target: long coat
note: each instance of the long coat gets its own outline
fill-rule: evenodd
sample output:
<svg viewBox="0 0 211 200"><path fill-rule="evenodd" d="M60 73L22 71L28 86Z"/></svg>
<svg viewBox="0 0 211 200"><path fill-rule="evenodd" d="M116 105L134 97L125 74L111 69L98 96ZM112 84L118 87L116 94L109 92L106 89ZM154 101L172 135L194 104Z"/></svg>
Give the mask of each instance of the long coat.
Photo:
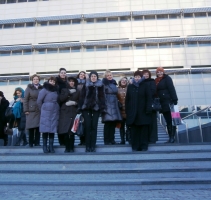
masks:
<svg viewBox="0 0 211 200"><path fill-rule="evenodd" d="M151 122L151 113L150 115L152 108L152 97L149 85L147 83L143 82L141 82L139 86L140 87L136 87L134 84L129 84L128 89L127 87L126 102L125 100L126 114L127 116L126 121L127 125L149 125Z"/></svg>
<svg viewBox="0 0 211 200"><path fill-rule="evenodd" d="M67 82L67 78L64 79L66 80L61 79L58 75L58 77L56 77L57 84L59 88L59 95L61 93L62 89L67 88L68 84Z"/></svg>
<svg viewBox="0 0 211 200"><path fill-rule="evenodd" d="M175 102L176 104L178 100L175 88L173 84L173 82L170 76L169 76L165 74L164 75L163 77L157 85L157 94L160 99L161 106L162 108L162 112L165 112L170 111L169 103L170 104Z"/></svg>
<svg viewBox="0 0 211 200"><path fill-rule="evenodd" d="M102 122L115 121L121 121L122 119L120 111L118 104L117 93L118 93L118 89L116 85L117 85L115 80L109 81L105 78L102 81L105 87L106 103L106 111L102 116Z"/></svg>
<svg viewBox="0 0 211 200"><path fill-rule="evenodd" d="M4 136L4 127L6 124L5 112L7 108L9 105L9 101L5 99L7 98L3 97L0 102L0 138L3 138Z"/></svg>
<svg viewBox="0 0 211 200"><path fill-rule="evenodd" d="M40 132L45 133L56 133L58 128L59 114L59 104L57 103L58 97L58 87L52 85L47 82L45 82L43 86L44 87L39 93L37 101L38 106L41 112L40 120L40 124L39 128Z"/></svg>
<svg viewBox="0 0 211 200"><path fill-rule="evenodd" d="M122 105L122 109L120 111L123 119L126 119L125 106L125 101L127 90L127 85L124 87L123 87L120 85L119 84L118 91L118 100Z"/></svg>
<svg viewBox="0 0 211 200"><path fill-rule="evenodd" d="M39 92L43 87L40 85L38 86L38 90L33 84L29 84L26 89L25 91L23 105L24 113L26 112L30 112L28 113L30 114L26 115L26 129L35 128L39 127L40 119L40 111L37 104L37 100Z"/></svg>
<svg viewBox="0 0 211 200"><path fill-rule="evenodd" d="M77 114L78 105L66 106L66 104L65 103L70 100L78 103L79 99L79 92L77 89L75 93L70 94L69 88L70 89L74 89L68 86L68 88L65 88L61 90L61 94L59 95L59 99L61 107L60 112L59 124L58 133L61 134L70 133L70 131L72 127L74 120Z"/></svg>

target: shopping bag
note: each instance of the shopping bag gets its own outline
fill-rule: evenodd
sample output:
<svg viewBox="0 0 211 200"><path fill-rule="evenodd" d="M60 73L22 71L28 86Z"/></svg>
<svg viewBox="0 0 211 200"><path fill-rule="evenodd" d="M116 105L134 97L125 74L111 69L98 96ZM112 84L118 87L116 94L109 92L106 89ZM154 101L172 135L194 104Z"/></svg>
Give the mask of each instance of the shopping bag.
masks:
<svg viewBox="0 0 211 200"><path fill-rule="evenodd" d="M84 120L82 114L79 119L78 127L76 133L75 134L80 137L84 135L84 125L83 124Z"/></svg>
<svg viewBox="0 0 211 200"><path fill-rule="evenodd" d="M182 123L181 117L179 111L178 105L171 104L169 105L170 107L172 119L172 125L175 126L183 124Z"/></svg>
<svg viewBox="0 0 211 200"><path fill-rule="evenodd" d="M74 120L74 122L71 130L74 134L82 136L80 135L83 135L83 130L82 132L83 126L83 124L84 120L82 114L77 114Z"/></svg>

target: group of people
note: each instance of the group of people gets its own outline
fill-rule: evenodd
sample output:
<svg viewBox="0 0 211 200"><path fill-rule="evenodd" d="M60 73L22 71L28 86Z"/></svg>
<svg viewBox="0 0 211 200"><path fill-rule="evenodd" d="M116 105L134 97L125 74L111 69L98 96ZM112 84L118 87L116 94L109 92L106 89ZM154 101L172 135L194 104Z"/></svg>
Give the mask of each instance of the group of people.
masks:
<svg viewBox="0 0 211 200"><path fill-rule="evenodd" d="M75 134L71 131L76 114L82 114L84 121L84 134L80 138L80 145L85 145L85 152L96 152L97 128L100 115L104 126L104 145L111 145L117 144L115 140L115 128L119 127L121 140L120 144L125 144L127 140L131 145L133 151L147 151L149 143L154 143L158 140L157 125L157 112L152 110L152 106L154 98L159 98L162 109L161 111L166 121L169 138L167 142L173 143L175 139L176 126L172 126L172 119L169 105L172 104L176 105L178 100L174 86L171 77L167 75L162 67L158 67L156 71L157 78L152 80L150 70L139 71L134 72L134 77L129 80L125 77L121 78L118 84L114 79L111 71L106 70L101 81L97 72L92 70L88 75L83 70L75 77L67 77L66 68L60 68L58 77L51 77L42 86L40 83L40 77L36 74L31 77L32 83L28 85L25 91L21 87L16 88L13 96L14 100L9 103L5 98L2 91L0 94L0 136L7 144L7 139L4 133L4 128L8 122L10 127L18 127L20 135L16 145L29 145L29 147L40 146L40 133L42 133L43 141L43 153L55 153L53 146L55 133L58 133L58 137L60 145L65 145L65 153L74 151ZM6 119L4 114L8 106L13 107L13 119ZM29 142L26 138L25 129L29 130ZM49 139L49 145L47 144Z"/></svg>

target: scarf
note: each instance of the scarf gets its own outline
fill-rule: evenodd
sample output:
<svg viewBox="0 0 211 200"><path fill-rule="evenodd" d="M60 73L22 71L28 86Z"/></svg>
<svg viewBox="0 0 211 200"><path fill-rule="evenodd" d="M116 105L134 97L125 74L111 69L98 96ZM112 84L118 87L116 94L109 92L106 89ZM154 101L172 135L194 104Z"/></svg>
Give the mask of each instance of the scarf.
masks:
<svg viewBox="0 0 211 200"><path fill-rule="evenodd" d="M79 85L80 84L85 84L86 80L87 79L77 79Z"/></svg>
<svg viewBox="0 0 211 200"><path fill-rule="evenodd" d="M142 78L138 80L138 81L137 83L133 77L132 82L132 84L136 86L137 87L139 87L140 83L145 80L145 79L144 75Z"/></svg>
<svg viewBox="0 0 211 200"><path fill-rule="evenodd" d="M155 79L156 87L158 85L161 80L162 80L164 76L160 77L158 77Z"/></svg>

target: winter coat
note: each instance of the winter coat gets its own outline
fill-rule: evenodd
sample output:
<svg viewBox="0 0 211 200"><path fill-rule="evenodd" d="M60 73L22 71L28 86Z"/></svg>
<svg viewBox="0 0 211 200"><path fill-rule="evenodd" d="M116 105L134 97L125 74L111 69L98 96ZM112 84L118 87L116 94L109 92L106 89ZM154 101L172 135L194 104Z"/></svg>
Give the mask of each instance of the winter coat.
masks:
<svg viewBox="0 0 211 200"><path fill-rule="evenodd" d="M77 79L78 81L77 89L80 93L83 87L86 83L86 79L83 79L82 81L79 79Z"/></svg>
<svg viewBox="0 0 211 200"><path fill-rule="evenodd" d="M57 84L59 88L59 94L60 94L62 89L67 88L68 84L67 81L67 77L65 80L61 79L58 75L58 77L56 77Z"/></svg>
<svg viewBox="0 0 211 200"><path fill-rule="evenodd" d="M6 124L5 112L7 108L9 105L9 101L5 99L7 98L3 97L2 98L0 101L0 136L4 136L3 129L4 131L4 127Z"/></svg>
<svg viewBox="0 0 211 200"><path fill-rule="evenodd" d="M59 104L57 103L58 97L58 88L56 85L54 86L47 82L45 82L43 86L43 88L39 93L37 101L37 104L41 112L40 119L40 124L39 128L40 132L45 133L55 133L57 132L59 117Z"/></svg>
<svg viewBox="0 0 211 200"><path fill-rule="evenodd" d="M104 85L103 85L101 80L98 79L95 83L91 82L90 79L87 79L85 84L80 93L79 108L79 110L91 110L100 111L101 113L105 112L106 108L105 97L106 99L105 94Z"/></svg>
<svg viewBox="0 0 211 200"><path fill-rule="evenodd" d="M39 92L43 87L40 85L38 86L38 90L33 84L29 84L26 89L25 92L24 96L23 107L24 113L26 112L30 112L28 113L30 114L26 115L26 129L36 128L39 127L40 119L40 111L37 104L37 100Z"/></svg>
<svg viewBox="0 0 211 200"><path fill-rule="evenodd" d="M67 87L69 88L65 88L61 90L61 94L59 96L60 104L61 104L59 122L58 133L61 134L70 133L70 131L73 125L74 120L77 114L78 105L66 106L66 104L65 103L70 100L75 102L78 103L79 99L79 91L77 90L73 93L71 94L69 90L70 89L74 89L69 86Z"/></svg>
<svg viewBox="0 0 211 200"><path fill-rule="evenodd" d="M122 109L120 111L123 119L126 119L125 106L125 101L127 90L127 85L123 87L121 86L118 87L118 94L117 98L118 96L118 100L122 105Z"/></svg>
<svg viewBox="0 0 211 200"><path fill-rule="evenodd" d="M102 116L102 122L115 121L121 121L122 119L122 118L118 104L117 93L118 93L118 89L116 85L117 85L115 80L109 81L108 79L104 78L102 81L105 87L106 101L106 111Z"/></svg>
<svg viewBox="0 0 211 200"><path fill-rule="evenodd" d="M133 84L129 84L127 90L125 105L126 114L127 116L126 121L127 125L149 125L151 122L152 101L152 96L151 91L149 85L143 81L139 85L139 87L137 87Z"/></svg>
<svg viewBox="0 0 211 200"><path fill-rule="evenodd" d="M164 75L164 76L157 85L157 94L160 99L161 106L162 108L162 112L166 112L171 110L170 109L169 104L173 103L177 104L178 99L177 96L175 88L172 81L171 77L165 74Z"/></svg>
<svg viewBox="0 0 211 200"><path fill-rule="evenodd" d="M151 91L152 97L154 100L156 93L156 84L154 79L150 78L146 79L143 81L147 83L148 84L149 84L150 89Z"/></svg>

